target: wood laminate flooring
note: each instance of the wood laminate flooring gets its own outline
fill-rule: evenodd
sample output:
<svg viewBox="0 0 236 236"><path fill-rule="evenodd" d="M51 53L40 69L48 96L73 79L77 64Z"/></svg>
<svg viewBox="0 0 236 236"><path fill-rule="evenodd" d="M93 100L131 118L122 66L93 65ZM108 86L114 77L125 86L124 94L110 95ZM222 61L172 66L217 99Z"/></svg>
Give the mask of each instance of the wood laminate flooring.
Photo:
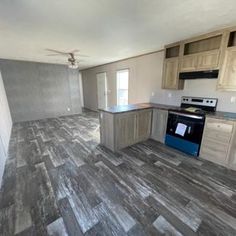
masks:
<svg viewBox="0 0 236 236"><path fill-rule="evenodd" d="M100 235L127 235L131 236L148 235L236 235L236 172L224 168L206 161L197 160L154 141L150 140L124 149L118 153L114 153L99 145L99 122L96 112L86 112L79 115L34 121L14 124L10 143L9 154L6 164L0 195L0 235L83 235L87 236Z"/></svg>

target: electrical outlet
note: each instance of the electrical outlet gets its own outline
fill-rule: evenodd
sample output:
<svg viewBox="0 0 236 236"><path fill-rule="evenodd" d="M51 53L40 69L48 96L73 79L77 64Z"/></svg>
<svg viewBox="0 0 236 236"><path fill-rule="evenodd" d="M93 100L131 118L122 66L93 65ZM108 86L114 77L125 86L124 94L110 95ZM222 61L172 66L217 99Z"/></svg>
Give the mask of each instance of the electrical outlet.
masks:
<svg viewBox="0 0 236 236"><path fill-rule="evenodd" d="M236 97L232 96L234 97L231 97L231 101L230 99L231 103L235 103L236 101Z"/></svg>
<svg viewBox="0 0 236 236"><path fill-rule="evenodd" d="M155 94L155 92L152 92L151 94L152 98Z"/></svg>

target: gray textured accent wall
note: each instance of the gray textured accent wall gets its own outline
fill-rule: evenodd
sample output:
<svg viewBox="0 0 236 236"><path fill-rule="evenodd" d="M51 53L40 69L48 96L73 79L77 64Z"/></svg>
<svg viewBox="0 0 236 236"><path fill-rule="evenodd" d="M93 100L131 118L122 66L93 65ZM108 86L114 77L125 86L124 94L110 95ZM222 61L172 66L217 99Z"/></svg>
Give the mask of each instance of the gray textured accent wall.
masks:
<svg viewBox="0 0 236 236"><path fill-rule="evenodd" d="M10 112L4 86L1 74L1 70L0 73L0 187L6 159L7 155L9 142L10 138L12 125L12 121Z"/></svg>
<svg viewBox="0 0 236 236"><path fill-rule="evenodd" d="M0 67L7 95L12 116L13 122L27 121L40 119L81 113L81 106L80 89L79 74L78 70L73 70L63 65L49 64L32 62L5 60L0 60Z"/></svg>

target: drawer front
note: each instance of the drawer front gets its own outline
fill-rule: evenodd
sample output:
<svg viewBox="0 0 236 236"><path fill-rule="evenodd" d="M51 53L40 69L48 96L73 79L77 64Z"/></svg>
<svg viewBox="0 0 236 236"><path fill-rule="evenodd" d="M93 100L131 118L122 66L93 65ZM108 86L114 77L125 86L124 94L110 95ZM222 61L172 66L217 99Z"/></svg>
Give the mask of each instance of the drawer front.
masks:
<svg viewBox="0 0 236 236"><path fill-rule="evenodd" d="M227 144L229 143L222 143L221 141L217 141L207 137L204 138L204 144L203 142L202 147L203 151L205 148L205 150L207 149L211 149L212 151L219 152L227 153L229 145Z"/></svg>
<svg viewBox="0 0 236 236"><path fill-rule="evenodd" d="M201 157L205 159L213 162L218 164L225 165L227 164L227 160L228 152L223 150L218 150L207 147L204 147L204 145L201 149Z"/></svg>
<svg viewBox="0 0 236 236"><path fill-rule="evenodd" d="M207 160L226 166L228 161L228 156L229 150L234 128L234 122L230 121L212 118L207 117L206 120L204 130L201 147L200 154L201 157Z"/></svg>
<svg viewBox="0 0 236 236"><path fill-rule="evenodd" d="M231 139L231 133L224 132L220 132L216 130L210 129L212 130L208 129L210 130L205 130L204 135L204 137L209 139L217 141L225 144L229 144L229 143Z"/></svg>
<svg viewBox="0 0 236 236"><path fill-rule="evenodd" d="M207 118L206 121L206 127L204 128L211 130L216 130L214 131L222 132L230 134L232 133L234 125L233 122L229 121L225 121L217 119L209 118Z"/></svg>

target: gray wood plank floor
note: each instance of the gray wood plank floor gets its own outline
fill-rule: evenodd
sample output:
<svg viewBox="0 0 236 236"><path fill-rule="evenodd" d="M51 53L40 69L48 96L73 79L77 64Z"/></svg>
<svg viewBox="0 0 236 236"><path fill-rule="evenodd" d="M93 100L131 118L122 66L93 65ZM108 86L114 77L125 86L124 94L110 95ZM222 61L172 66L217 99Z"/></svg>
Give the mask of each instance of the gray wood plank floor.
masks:
<svg viewBox="0 0 236 236"><path fill-rule="evenodd" d="M91 112L86 112L79 115L14 124L10 143L9 156L7 160L0 195L0 235L122 235L191 235L236 235L236 172L229 170L206 161L193 159L184 154L151 140L141 143L114 153L99 145L99 125L97 113Z"/></svg>

